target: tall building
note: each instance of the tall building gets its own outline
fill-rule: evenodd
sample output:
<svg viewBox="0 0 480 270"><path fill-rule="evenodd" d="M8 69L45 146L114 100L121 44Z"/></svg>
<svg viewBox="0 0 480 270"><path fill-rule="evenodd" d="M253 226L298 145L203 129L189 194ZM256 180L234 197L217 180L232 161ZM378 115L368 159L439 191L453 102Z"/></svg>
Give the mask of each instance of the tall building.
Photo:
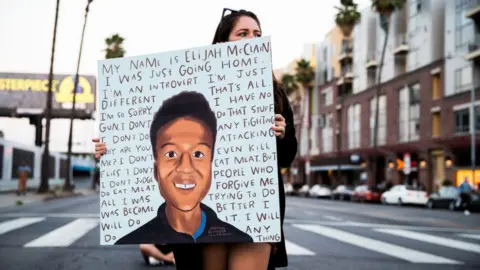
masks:
<svg viewBox="0 0 480 270"><path fill-rule="evenodd" d="M374 185L383 184L407 184L423 186L428 191L434 190L446 180L456 183L469 174L471 145L469 138L473 125L470 108L470 96L473 79L480 78L479 21L479 0L409 0L405 7L392 15L380 87L378 88L375 80L378 70L385 32L380 27L379 16L368 8L362 11L362 19L355 27L352 39L337 38L333 41L328 37L317 47L316 84L311 96L310 121L306 123L310 133L309 138L299 138L310 142L310 151L299 156L295 165L300 173L297 181L309 184L324 184L334 186L341 184L353 185L364 184ZM480 90L474 98L478 108L476 122L477 128L476 145L480 140ZM377 148L373 149L377 89L380 89L378 100L378 119ZM477 176L480 183L479 154L477 150ZM328 69L333 69L336 76L328 77ZM403 162L407 156L411 162Z"/></svg>

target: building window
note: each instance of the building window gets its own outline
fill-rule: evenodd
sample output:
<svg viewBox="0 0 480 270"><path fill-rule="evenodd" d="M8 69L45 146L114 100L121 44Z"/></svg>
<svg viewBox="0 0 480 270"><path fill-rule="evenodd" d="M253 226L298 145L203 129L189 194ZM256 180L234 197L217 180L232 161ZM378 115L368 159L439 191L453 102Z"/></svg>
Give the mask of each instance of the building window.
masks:
<svg viewBox="0 0 480 270"><path fill-rule="evenodd" d="M455 93L458 93L466 91L471 87L472 81L472 70L470 65L460 68L456 69L454 75L455 75L454 79L455 83Z"/></svg>
<svg viewBox="0 0 480 270"><path fill-rule="evenodd" d="M471 109L467 108L464 108L466 109L459 110L455 112L455 131L457 134L460 133L468 133L470 128L469 110Z"/></svg>
<svg viewBox="0 0 480 270"><path fill-rule="evenodd" d="M386 142L386 133L387 129L386 122L386 96L382 94L379 98L379 107L378 120L377 141L377 145L384 145ZM372 146L374 143L375 116L376 106L376 98L372 98L370 101L370 142Z"/></svg>
<svg viewBox="0 0 480 270"><path fill-rule="evenodd" d="M326 117L324 128L322 128L322 152L325 153L331 152L333 149L333 126L332 128L333 117L332 113L329 113Z"/></svg>
<svg viewBox="0 0 480 270"><path fill-rule="evenodd" d="M409 126L409 132L408 137L409 141L419 140L420 130L420 83L415 84L410 86L409 89Z"/></svg>
<svg viewBox="0 0 480 270"><path fill-rule="evenodd" d="M361 109L360 104L357 104L349 106L348 111L348 148L351 149L360 148L360 123Z"/></svg>
<svg viewBox="0 0 480 270"><path fill-rule="evenodd" d="M457 134L461 134L470 133L470 107L467 108L455 111L455 131ZM476 114L475 121L476 119L476 132L480 132L480 106L476 106L475 110Z"/></svg>
<svg viewBox="0 0 480 270"><path fill-rule="evenodd" d="M455 45L457 51L465 51L470 40L472 40L474 31L472 20L465 17L465 13L469 8L473 7L475 1L464 0L456 1L455 16Z"/></svg>
<svg viewBox="0 0 480 270"><path fill-rule="evenodd" d="M419 0L412 0L414 1L409 1L409 19L408 24L409 32L411 33L416 32L419 27L418 22L418 15L421 11L421 1Z"/></svg>
<svg viewBox="0 0 480 270"><path fill-rule="evenodd" d="M326 106L327 102L326 101L326 93L321 93L320 98L320 105L322 106Z"/></svg>
<svg viewBox="0 0 480 270"><path fill-rule="evenodd" d="M432 137L439 137L441 132L440 116L440 112L436 112L432 114Z"/></svg>
<svg viewBox="0 0 480 270"><path fill-rule="evenodd" d="M440 75L438 74L434 74L432 78L432 99L439 99L441 95L440 86Z"/></svg>

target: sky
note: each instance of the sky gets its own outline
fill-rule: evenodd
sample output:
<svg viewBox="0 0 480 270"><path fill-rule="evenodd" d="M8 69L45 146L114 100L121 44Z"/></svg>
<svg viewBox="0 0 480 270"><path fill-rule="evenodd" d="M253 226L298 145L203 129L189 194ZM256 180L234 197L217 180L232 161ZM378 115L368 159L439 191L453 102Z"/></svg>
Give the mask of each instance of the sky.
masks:
<svg viewBox="0 0 480 270"><path fill-rule="evenodd" d="M224 7L251 10L257 14L262 24L263 35L272 36L273 68L283 68L294 59L300 56L304 43L319 43L334 24L335 6L340 2L336 0L323 0L270 1L248 0L237 1L229 0L178 0L172 1L150 0L94 0L90 6L80 68L80 74L96 75L96 61L104 58L105 38L115 33L125 37L125 48L129 56L176 50L211 44L212 38ZM56 0L0 0L0 72L18 72L49 73ZM75 73L82 28L87 0L60 0L54 73ZM360 7L368 6L370 0L356 0Z"/></svg>
<svg viewBox="0 0 480 270"><path fill-rule="evenodd" d="M94 0L90 6L80 67L80 74L96 76L97 61L105 58L105 39L113 34L118 33L125 38L124 46L128 56L148 54L189 48L211 44L216 27L221 18L223 8L242 9L253 11L260 19L264 36L272 36L272 64L274 69L286 67L291 61L299 57L305 44L322 42L326 34L334 25L335 5L339 5L340 0L297 0L293 1L227 0L175 0L171 1L151 0ZM0 72L49 73L56 0L0 0ZM54 68L54 74L71 74L75 73L87 0L60 0ZM5 138L29 145L34 143L34 127L29 124L28 119L2 118L0 122L0 130L6 131ZM97 133L93 121L76 120L74 126L74 151L92 148L90 138ZM52 123L52 151L65 151L68 134L68 119L54 119ZM368 6L371 0L357 0L360 9Z"/></svg>

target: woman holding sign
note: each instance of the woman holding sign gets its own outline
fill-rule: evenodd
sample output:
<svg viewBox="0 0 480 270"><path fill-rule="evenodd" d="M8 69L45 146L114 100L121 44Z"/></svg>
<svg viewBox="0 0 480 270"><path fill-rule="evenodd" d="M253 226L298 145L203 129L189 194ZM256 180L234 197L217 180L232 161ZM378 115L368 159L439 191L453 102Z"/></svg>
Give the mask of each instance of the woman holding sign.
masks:
<svg viewBox="0 0 480 270"><path fill-rule="evenodd" d="M172 245L177 269L207 269L211 270L222 269L242 269L272 269L276 267L284 267L288 265L283 228L280 243L254 243L202 244L186 244ZM289 167L297 152L297 142L293 120L293 113L283 86L273 76L274 93L275 125L271 127L277 138L277 153L279 180L278 185L282 228L285 213L285 200L284 185L279 168ZM214 37L213 44L260 37L262 33L259 20L254 13L243 10L237 11L224 9L221 20L218 26ZM99 139L94 139L95 145L95 155L97 159L106 152L106 144L98 143ZM232 12L225 16L227 10Z"/></svg>

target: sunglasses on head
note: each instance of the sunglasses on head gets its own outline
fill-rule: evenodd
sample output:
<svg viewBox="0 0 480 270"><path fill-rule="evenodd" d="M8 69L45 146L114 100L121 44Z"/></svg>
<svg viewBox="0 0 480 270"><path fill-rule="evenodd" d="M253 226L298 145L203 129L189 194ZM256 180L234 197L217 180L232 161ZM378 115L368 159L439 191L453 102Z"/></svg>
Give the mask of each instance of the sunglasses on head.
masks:
<svg viewBox="0 0 480 270"><path fill-rule="evenodd" d="M234 10L229 8L224 8L222 14L222 18L230 14L238 12L238 10Z"/></svg>

